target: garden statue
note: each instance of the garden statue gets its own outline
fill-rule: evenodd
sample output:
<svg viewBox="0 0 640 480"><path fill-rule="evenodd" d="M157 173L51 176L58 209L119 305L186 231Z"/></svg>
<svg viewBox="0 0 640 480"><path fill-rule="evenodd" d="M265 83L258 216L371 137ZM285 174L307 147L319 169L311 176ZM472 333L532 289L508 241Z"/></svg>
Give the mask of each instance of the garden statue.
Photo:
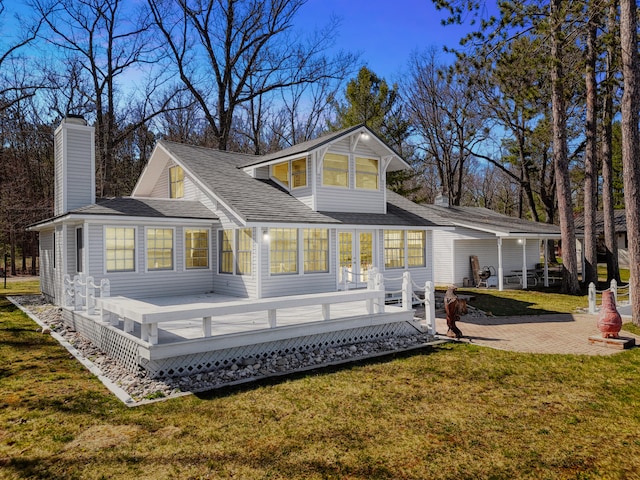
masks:
<svg viewBox="0 0 640 480"><path fill-rule="evenodd" d="M616 307L614 293L610 290L605 290L602 294L602 304L597 322L597 326L600 331L603 338L617 338L622 326L622 319Z"/></svg>
<svg viewBox="0 0 640 480"><path fill-rule="evenodd" d="M460 338L464 335L456 325L456 321L460 320L460 302L456 294L456 286L449 286L444 297L444 304L448 329L447 334L448 337L456 338Z"/></svg>

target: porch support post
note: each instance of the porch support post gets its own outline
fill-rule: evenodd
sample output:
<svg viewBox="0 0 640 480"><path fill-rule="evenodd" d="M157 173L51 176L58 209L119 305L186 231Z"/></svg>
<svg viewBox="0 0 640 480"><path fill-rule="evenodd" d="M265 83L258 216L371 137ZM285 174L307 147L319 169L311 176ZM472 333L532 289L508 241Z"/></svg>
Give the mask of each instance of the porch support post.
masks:
<svg viewBox="0 0 640 480"><path fill-rule="evenodd" d="M586 281L585 280L586 259L585 254L585 241L584 236L582 240L580 240L581 246L581 262L582 266L581 277L582 282ZM597 269L597 264L596 266L596 271Z"/></svg>
<svg viewBox="0 0 640 480"><path fill-rule="evenodd" d="M522 262L523 260L522 267L522 286L523 290L528 288L527 275L526 252L526 238L522 238Z"/></svg>
<svg viewBox="0 0 640 480"><path fill-rule="evenodd" d="M544 286L547 287L549 286L548 269L548 240L546 237L543 242L543 246L544 276Z"/></svg>
<svg viewBox="0 0 640 480"><path fill-rule="evenodd" d="M498 288L499 292L504 290L504 277L503 266L502 243L502 237L497 237L498 255Z"/></svg>

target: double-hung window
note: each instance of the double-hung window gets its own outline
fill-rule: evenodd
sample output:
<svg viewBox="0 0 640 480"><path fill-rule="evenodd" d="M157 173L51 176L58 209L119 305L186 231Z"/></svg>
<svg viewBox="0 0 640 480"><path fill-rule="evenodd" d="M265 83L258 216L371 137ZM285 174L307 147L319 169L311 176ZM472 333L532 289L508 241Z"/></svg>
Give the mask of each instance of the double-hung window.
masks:
<svg viewBox="0 0 640 480"><path fill-rule="evenodd" d="M237 229L237 239L236 243L237 247L237 260L236 273L239 275L251 275L252 271L252 252L253 248L252 229L250 228Z"/></svg>
<svg viewBox="0 0 640 480"><path fill-rule="evenodd" d="M173 228L148 228L146 232L147 238L147 271L162 270L173 270Z"/></svg>
<svg viewBox="0 0 640 480"><path fill-rule="evenodd" d="M307 157L294 160L282 162L271 166L270 176L289 188L298 188L307 186Z"/></svg>
<svg viewBox="0 0 640 480"><path fill-rule="evenodd" d="M349 188L349 157L345 155L330 153L324 155L323 166L323 185L328 186Z"/></svg>
<svg viewBox="0 0 640 480"><path fill-rule="evenodd" d="M329 250L328 229L304 229L303 233L304 251L304 273L328 272L328 252Z"/></svg>
<svg viewBox="0 0 640 480"><path fill-rule="evenodd" d="M233 267L234 263L233 258L233 230L222 230L220 233L220 244L219 273L233 274Z"/></svg>
<svg viewBox="0 0 640 480"><path fill-rule="evenodd" d="M385 268L391 269L396 268L404 268L405 263L404 254L405 243L404 230L384 230L384 256Z"/></svg>
<svg viewBox="0 0 640 480"><path fill-rule="evenodd" d="M186 269L209 268L209 229L185 229L185 265Z"/></svg>
<svg viewBox="0 0 640 480"><path fill-rule="evenodd" d="M409 230L411 231L407 231L407 241L408 263L408 267L422 267L426 266L425 253L425 231Z"/></svg>
<svg viewBox="0 0 640 480"><path fill-rule="evenodd" d="M289 274L298 272L298 231L294 228L272 228L269 230L270 244L270 273L275 275L280 274Z"/></svg>
<svg viewBox="0 0 640 480"><path fill-rule="evenodd" d="M379 188L378 175L378 160L368 158L356 157L355 162L355 174L356 188L361 189L376 190Z"/></svg>
<svg viewBox="0 0 640 480"><path fill-rule="evenodd" d="M106 271L110 273L113 272L131 272L135 271L135 229L132 227L106 227L105 232L105 251Z"/></svg>

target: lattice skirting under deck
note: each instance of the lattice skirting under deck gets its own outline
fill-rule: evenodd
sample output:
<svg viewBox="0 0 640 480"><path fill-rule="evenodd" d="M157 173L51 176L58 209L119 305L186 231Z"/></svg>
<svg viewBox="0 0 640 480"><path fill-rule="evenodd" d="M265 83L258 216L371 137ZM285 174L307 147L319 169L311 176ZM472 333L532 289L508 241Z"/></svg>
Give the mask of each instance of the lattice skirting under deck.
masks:
<svg viewBox="0 0 640 480"><path fill-rule="evenodd" d="M260 361L276 356L299 353L304 353L326 348L383 340L387 338L406 336L416 334L416 328L407 322L398 322L380 325L356 328L342 331L325 333L251 345L188 355L179 356L160 360L150 360L142 359L142 367L153 377L176 376L185 376L199 373L203 373L230 366L247 358L254 358Z"/></svg>
<svg viewBox="0 0 640 480"><path fill-rule="evenodd" d="M355 328L336 332L330 332L244 346L192 354L183 355L157 360L148 360L140 357L140 352L144 347L134 339L123 335L112 327L71 311L63 309L63 318L66 326L76 331L131 372L137 372L142 368L151 378L182 376L208 372L238 364L245 359L252 358L261 361L276 356L299 353L305 353L328 348L382 340L389 338L414 335L417 329L408 322L399 322Z"/></svg>
<svg viewBox="0 0 640 480"><path fill-rule="evenodd" d="M124 336L108 325L96 322L92 319L83 316L67 309L63 309L63 321L65 325L85 338L107 355L115 360L128 370L135 373L139 371L139 350L141 347L134 339Z"/></svg>

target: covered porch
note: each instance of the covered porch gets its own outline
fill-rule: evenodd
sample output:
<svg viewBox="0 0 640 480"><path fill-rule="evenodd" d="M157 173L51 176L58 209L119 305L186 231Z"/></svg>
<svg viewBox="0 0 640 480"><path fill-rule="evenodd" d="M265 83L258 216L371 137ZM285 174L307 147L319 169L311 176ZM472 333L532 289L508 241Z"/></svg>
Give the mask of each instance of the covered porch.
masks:
<svg viewBox="0 0 640 480"><path fill-rule="evenodd" d="M548 252L549 240L560 240L560 234L556 235L520 234L516 235L508 233L506 234L497 234L497 255L498 263L497 270L498 284L497 286L499 291L503 291L507 285L517 283L523 290L530 287L540 286L549 287L551 282L555 282L561 279L561 270L549 266ZM516 239L517 243L521 246L522 262L519 268L506 271L504 267L503 240L507 238L510 239ZM536 262L532 265L530 257L527 252L527 242L534 242L538 245L542 244L542 263Z"/></svg>

